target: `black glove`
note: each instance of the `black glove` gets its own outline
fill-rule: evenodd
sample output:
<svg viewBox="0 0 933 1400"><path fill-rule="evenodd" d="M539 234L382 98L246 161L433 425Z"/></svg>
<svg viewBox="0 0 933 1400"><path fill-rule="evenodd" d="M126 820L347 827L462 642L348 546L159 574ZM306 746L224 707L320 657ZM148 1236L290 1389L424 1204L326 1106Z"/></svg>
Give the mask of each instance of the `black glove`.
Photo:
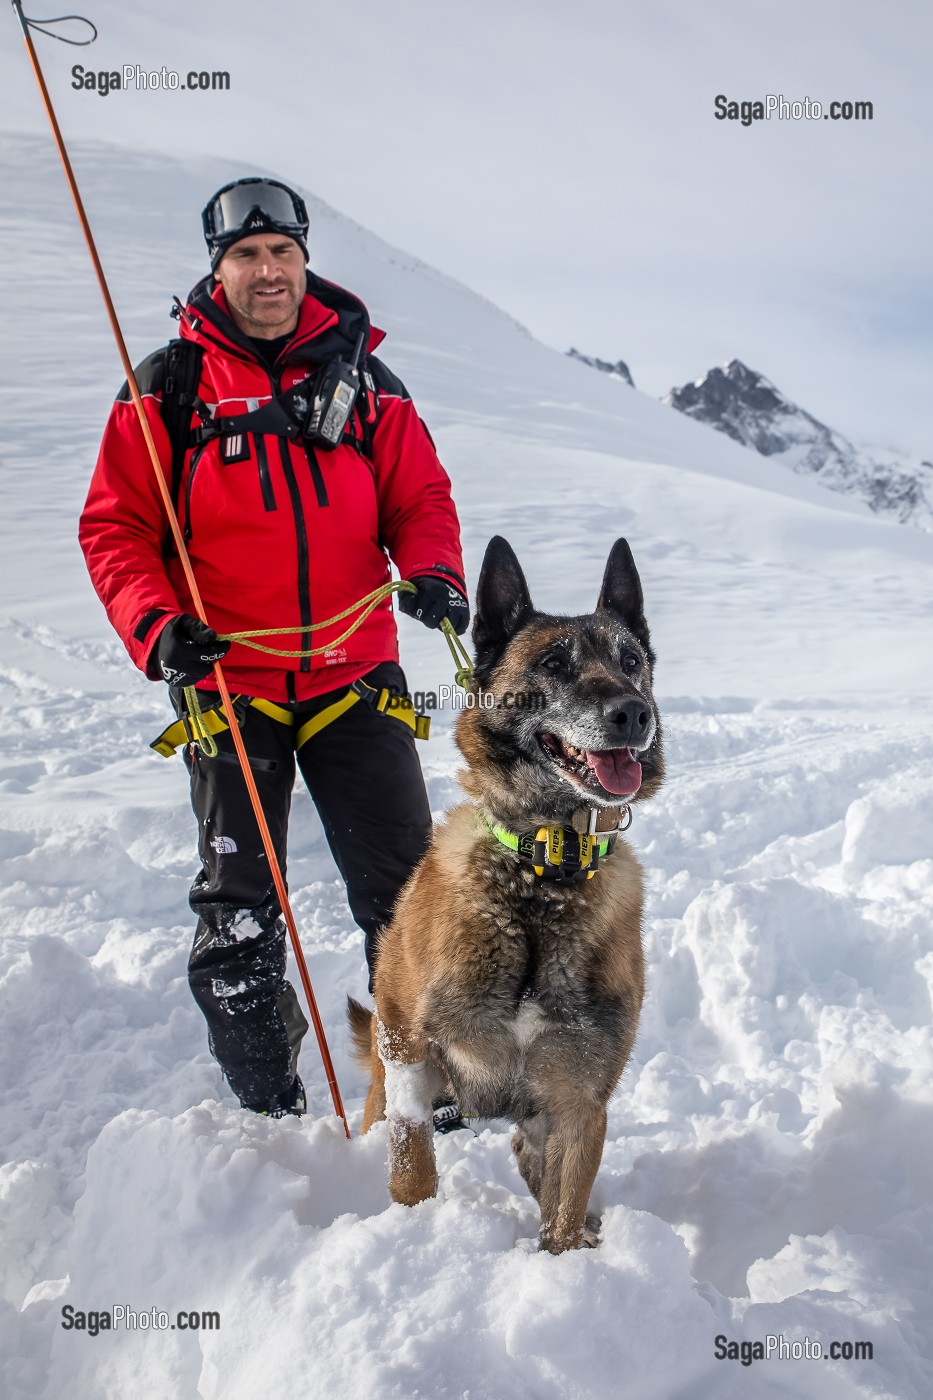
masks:
<svg viewBox="0 0 933 1400"><path fill-rule="evenodd" d="M212 672L214 662L223 658L230 649L231 642L219 640L215 631L197 618L188 614L181 614L172 618L163 629L156 645L155 659L165 681L172 685L191 686L204 679Z"/></svg>
<svg viewBox="0 0 933 1400"><path fill-rule="evenodd" d="M438 576L415 576L409 581L417 586L417 593L399 593L399 607L400 611L419 620L430 629L438 628L443 619L449 618L457 635L462 635L469 627L470 615L468 600L459 589Z"/></svg>

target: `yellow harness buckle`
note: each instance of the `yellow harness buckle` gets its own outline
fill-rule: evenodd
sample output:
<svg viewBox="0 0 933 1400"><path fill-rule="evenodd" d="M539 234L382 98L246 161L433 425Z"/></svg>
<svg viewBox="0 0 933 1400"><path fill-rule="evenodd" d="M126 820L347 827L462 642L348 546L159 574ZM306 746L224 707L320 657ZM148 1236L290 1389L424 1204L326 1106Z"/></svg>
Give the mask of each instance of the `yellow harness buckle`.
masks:
<svg viewBox="0 0 933 1400"><path fill-rule="evenodd" d="M183 716L168 726L158 738L150 744L151 748L162 756L172 758L179 748L195 742L197 738L187 716ZM214 736L229 729L229 724L221 706L216 706L201 712L201 722L207 733Z"/></svg>
<svg viewBox="0 0 933 1400"><path fill-rule="evenodd" d="M430 732L430 717L416 713L412 701L407 697L387 688L382 688L377 694L374 687L369 686L367 682L361 680L354 683L353 689L357 689L362 698L366 698L378 712L406 724L413 732L415 738L427 740ZM368 696L362 692L369 692Z"/></svg>

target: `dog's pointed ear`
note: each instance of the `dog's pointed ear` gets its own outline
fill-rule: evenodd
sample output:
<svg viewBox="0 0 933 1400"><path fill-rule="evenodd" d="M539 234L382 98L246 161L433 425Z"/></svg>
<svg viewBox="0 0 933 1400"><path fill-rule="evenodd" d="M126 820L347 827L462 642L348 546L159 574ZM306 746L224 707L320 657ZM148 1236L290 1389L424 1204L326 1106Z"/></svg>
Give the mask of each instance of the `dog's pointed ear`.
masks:
<svg viewBox="0 0 933 1400"><path fill-rule="evenodd" d="M493 660L533 612L533 608L526 580L514 551L504 538L495 535L488 544L481 569L477 590L473 637L478 662Z"/></svg>
<svg viewBox="0 0 933 1400"><path fill-rule="evenodd" d="M639 576L630 547L624 538L619 538L613 546L607 564L596 609L612 612L619 616L633 633L648 646L648 629L644 614L643 594Z"/></svg>

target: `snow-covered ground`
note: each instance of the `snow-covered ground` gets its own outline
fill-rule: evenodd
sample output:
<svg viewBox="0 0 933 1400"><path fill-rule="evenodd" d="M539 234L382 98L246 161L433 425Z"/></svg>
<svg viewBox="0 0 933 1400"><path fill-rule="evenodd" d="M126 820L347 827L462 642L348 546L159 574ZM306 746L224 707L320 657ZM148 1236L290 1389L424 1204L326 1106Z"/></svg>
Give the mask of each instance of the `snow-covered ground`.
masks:
<svg viewBox="0 0 933 1400"><path fill-rule="evenodd" d="M73 536L100 430L121 375L54 153L45 140L12 136L2 144L5 187L30 191L2 217L0 272L9 351L3 370L2 535L0 1032L2 1285L0 1394L41 1400L141 1397L459 1397L471 1400L739 1400L778 1397L923 1399L933 1392L933 1194L929 1164L933 1153L933 703L930 696L933 541L792 475L763 483L759 457L718 434L539 345L498 309L323 207L314 208L313 264L360 293L389 333L384 358L408 381L454 480L472 582L487 537L500 531L515 545L540 606L574 612L592 607L611 540L624 533L640 565L659 662L657 689L669 737L669 780L657 799L638 810L631 838L648 870L648 999L634 1055L615 1100L595 1200L604 1213L601 1248L556 1258L535 1252L536 1213L511 1159L504 1122L439 1139L440 1197L413 1210L387 1205L383 1133L345 1142L311 1044L302 1061L314 1115L272 1124L239 1111L211 1059L185 977L195 834L183 770L146 747L165 722L165 695L132 670L88 585ZM135 358L170 336L169 294L185 292L203 268L197 211L232 169L85 145L73 153ZM352 1126L358 1128L364 1083L350 1057L342 1001L365 990L361 946L309 801L297 795L289 865L295 908ZM65 1331L61 1308L218 1311L220 1331ZM715 1338L762 1343L770 1334L792 1345L872 1342L873 1360L718 1360ZM444 644L402 618L403 656L414 686L451 680ZM445 712L423 757L436 812L455 800L457 757Z"/></svg>

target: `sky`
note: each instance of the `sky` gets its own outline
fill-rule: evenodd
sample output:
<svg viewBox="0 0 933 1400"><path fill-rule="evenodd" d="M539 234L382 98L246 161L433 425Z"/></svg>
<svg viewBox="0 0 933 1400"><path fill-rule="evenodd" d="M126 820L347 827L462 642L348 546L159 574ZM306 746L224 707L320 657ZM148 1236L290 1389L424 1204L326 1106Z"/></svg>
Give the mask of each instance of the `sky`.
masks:
<svg viewBox="0 0 933 1400"><path fill-rule="evenodd" d="M933 37L933 12L918 0L883 6L875 0L722 0L633 3L474 0L468 5L409 0L347 7L283 0L271 12L238 0L166 0L156 8L85 0L101 36L92 48L76 49L39 37L40 54L66 136L218 157L242 161L244 173L270 169L297 183L389 241L459 279L510 312L549 346L627 360L638 387L657 397L737 355L826 423L854 439L933 457L928 387L933 373L933 279L929 249L933 202L928 168L933 126L926 67ZM75 62L90 70L225 70L231 75L229 92L96 91L72 87ZM787 101L871 101L873 121L718 121L713 108L718 93L735 102L783 95ZM3 128L38 131L46 121L12 13L2 43ZM155 194L140 217L191 220L193 276L201 269L197 210L162 208ZM269 92L274 90L279 118L268 121Z"/></svg>

